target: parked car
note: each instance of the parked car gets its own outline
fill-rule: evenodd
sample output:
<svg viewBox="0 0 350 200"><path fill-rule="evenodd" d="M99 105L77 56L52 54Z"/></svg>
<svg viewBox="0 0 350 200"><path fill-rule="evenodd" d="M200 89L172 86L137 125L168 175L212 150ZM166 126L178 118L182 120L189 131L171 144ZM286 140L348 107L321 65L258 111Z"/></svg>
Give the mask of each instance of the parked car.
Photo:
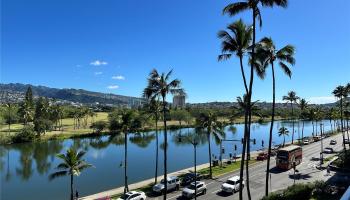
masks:
<svg viewBox="0 0 350 200"><path fill-rule="evenodd" d="M268 155L268 153L266 152L262 152L260 153L259 153L256 159L257 160L263 160L267 159Z"/></svg>
<svg viewBox="0 0 350 200"><path fill-rule="evenodd" d="M330 143L330 145L336 145L337 143L337 141L335 140L331 140Z"/></svg>
<svg viewBox="0 0 350 200"><path fill-rule="evenodd" d="M344 143L346 144L350 144L349 140L348 139L344 139Z"/></svg>
<svg viewBox="0 0 350 200"><path fill-rule="evenodd" d="M183 189L182 194L183 197L191 199L196 195L203 194L203 195L206 194L206 190L207 190L205 182L199 181L189 184L191 185ZM197 186L197 192L195 195L196 188Z"/></svg>
<svg viewBox="0 0 350 200"><path fill-rule="evenodd" d="M117 199L120 200L145 200L146 198L146 196L144 192L132 191L125 193L125 196L124 194L119 198Z"/></svg>
<svg viewBox="0 0 350 200"><path fill-rule="evenodd" d="M323 152L325 153L329 153L329 154L334 152L333 148L329 147L326 147Z"/></svg>
<svg viewBox="0 0 350 200"><path fill-rule="evenodd" d="M229 193L233 193L239 190L240 186L241 186L240 181L240 180L239 176L235 176L230 178L224 183L223 183L221 187L222 191L222 192ZM242 186L243 188L244 186L244 181L243 179Z"/></svg>
<svg viewBox="0 0 350 200"><path fill-rule="evenodd" d="M180 182L178 177L176 176L172 176L167 178L167 191L174 190L179 190L180 186ZM163 193L165 188L164 183L164 179L162 179L160 183L153 186L152 190L156 193Z"/></svg>
<svg viewBox="0 0 350 200"><path fill-rule="evenodd" d="M196 180L194 179L198 180L197 181L201 179L201 176L198 172L197 174L193 173L187 173L187 175L186 173L181 181L181 185L183 186L188 185Z"/></svg>
<svg viewBox="0 0 350 200"><path fill-rule="evenodd" d="M308 145L310 143L309 140L304 140L303 143L304 145Z"/></svg>

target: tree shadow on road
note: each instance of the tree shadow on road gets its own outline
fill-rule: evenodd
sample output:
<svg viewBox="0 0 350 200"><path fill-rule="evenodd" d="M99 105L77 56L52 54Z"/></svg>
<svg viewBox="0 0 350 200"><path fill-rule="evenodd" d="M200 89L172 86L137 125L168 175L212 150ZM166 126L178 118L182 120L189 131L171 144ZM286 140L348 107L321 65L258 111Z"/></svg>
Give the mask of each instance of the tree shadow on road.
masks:
<svg viewBox="0 0 350 200"><path fill-rule="evenodd" d="M224 192L222 191L218 191L216 194L219 196L223 197L227 197L232 195L234 194Z"/></svg>

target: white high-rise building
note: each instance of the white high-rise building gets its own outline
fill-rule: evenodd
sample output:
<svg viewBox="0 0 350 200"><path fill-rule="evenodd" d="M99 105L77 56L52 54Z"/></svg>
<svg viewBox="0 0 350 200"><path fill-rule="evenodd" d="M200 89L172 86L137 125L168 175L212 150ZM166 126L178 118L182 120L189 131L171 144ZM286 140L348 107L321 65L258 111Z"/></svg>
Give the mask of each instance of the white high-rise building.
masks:
<svg viewBox="0 0 350 200"><path fill-rule="evenodd" d="M173 107L180 107L184 108L186 103L185 100L185 95L181 94L179 95L175 95L173 98Z"/></svg>

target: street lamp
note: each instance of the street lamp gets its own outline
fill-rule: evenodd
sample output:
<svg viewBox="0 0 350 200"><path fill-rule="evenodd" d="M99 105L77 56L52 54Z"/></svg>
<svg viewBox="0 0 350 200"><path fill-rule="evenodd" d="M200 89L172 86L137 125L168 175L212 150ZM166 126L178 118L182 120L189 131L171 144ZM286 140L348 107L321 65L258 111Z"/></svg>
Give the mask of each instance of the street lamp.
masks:
<svg viewBox="0 0 350 200"><path fill-rule="evenodd" d="M320 160L320 168L323 163L323 133L322 129L323 123L320 123L320 127L321 139L321 145Z"/></svg>

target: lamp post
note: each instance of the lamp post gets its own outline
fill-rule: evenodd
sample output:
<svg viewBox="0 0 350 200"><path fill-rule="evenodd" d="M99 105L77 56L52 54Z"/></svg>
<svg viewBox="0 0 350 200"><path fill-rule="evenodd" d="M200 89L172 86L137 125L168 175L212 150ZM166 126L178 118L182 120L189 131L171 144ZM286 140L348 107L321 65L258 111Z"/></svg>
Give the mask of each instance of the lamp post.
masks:
<svg viewBox="0 0 350 200"><path fill-rule="evenodd" d="M322 129L323 123L320 123L320 127L321 141L321 145L320 160L320 168L323 163L323 133Z"/></svg>

